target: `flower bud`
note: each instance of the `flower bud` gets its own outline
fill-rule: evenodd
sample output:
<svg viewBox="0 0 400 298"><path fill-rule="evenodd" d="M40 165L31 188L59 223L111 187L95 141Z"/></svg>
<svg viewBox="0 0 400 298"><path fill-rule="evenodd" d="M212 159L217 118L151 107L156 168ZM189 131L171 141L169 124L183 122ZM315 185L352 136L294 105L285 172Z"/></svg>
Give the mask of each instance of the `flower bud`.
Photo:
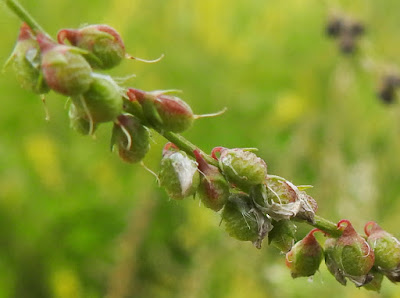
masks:
<svg viewBox="0 0 400 298"><path fill-rule="evenodd" d="M272 228L272 226L268 218L256 209L252 204L251 198L247 194L241 193L237 193L231 195L224 207L222 214L222 221L224 222L225 228L229 235L234 238L241 241L251 241L257 248L261 248L261 243L264 238Z"/></svg>
<svg viewBox="0 0 400 298"><path fill-rule="evenodd" d="M82 116L88 120L97 123L112 121L119 115L121 114L123 102L119 87L110 76L100 74L92 73L93 80L90 85L89 89L84 93L80 95L72 97L72 100Z"/></svg>
<svg viewBox="0 0 400 298"><path fill-rule="evenodd" d="M178 97L172 96L165 94L168 91L162 91L146 92L132 88L128 88L128 98L136 98L142 106L144 114L146 118L152 126L166 131L179 132L183 132L192 126L195 117L189 105Z"/></svg>
<svg viewBox="0 0 400 298"><path fill-rule="evenodd" d="M348 220L340 220L337 228L343 231L341 236L337 240L333 250L333 258L336 264L341 271L343 275L352 280L357 286L361 286L371 281L372 280L372 276L368 274L374 264L375 257L373 251L365 239L358 234ZM346 226L342 227L344 223Z"/></svg>
<svg viewBox="0 0 400 298"><path fill-rule="evenodd" d="M41 65L44 78L48 86L55 91L68 96L72 96L84 93L88 90L93 79L91 75L92 70L90 66L82 56L82 51L77 48L57 44L50 40L47 36L42 33L37 33L37 39L42 54Z"/></svg>
<svg viewBox="0 0 400 298"><path fill-rule="evenodd" d="M185 152L177 150L170 146L169 142L164 148L163 156L161 162L161 168L159 176L160 184L166 191L169 197L180 200L195 194L200 182L200 176L197 167L197 163L193 160L189 158Z"/></svg>
<svg viewBox="0 0 400 298"><path fill-rule="evenodd" d="M116 121L115 121L112 133L111 144L111 148L117 148L119 156L125 161L129 163L133 163L141 161L145 156L149 149L149 133L147 129L143 126L137 118L129 114L123 114L118 116Z"/></svg>
<svg viewBox="0 0 400 298"><path fill-rule="evenodd" d="M221 147L217 147L212 150L212 155L216 160L216 152L220 152L219 163L221 169L223 173L231 183L246 191L252 186L266 183L267 175L267 164L253 153L239 148L231 149Z"/></svg>
<svg viewBox="0 0 400 298"><path fill-rule="evenodd" d="M347 285L347 281L346 279L335 260L335 251L336 243L337 239L333 238L328 238L325 242L324 248L325 262L328 269L330 273L334 276L337 281L343 285Z"/></svg>
<svg viewBox="0 0 400 298"><path fill-rule="evenodd" d="M229 196L230 196L229 185L224 176L220 172L218 168L214 166L207 163L201 155L201 153L197 150L194 151L199 169L203 176L201 179L200 184L198 190L198 194L200 199L205 206L215 211L220 211L227 201Z"/></svg>
<svg viewBox="0 0 400 298"><path fill-rule="evenodd" d="M317 229L313 229L301 240L295 244L292 248L286 255L286 265L291 269L291 274L293 278L311 276L315 274L318 269L323 257L323 250L321 246L318 242L313 234L317 231L320 231Z"/></svg>
<svg viewBox="0 0 400 298"><path fill-rule="evenodd" d="M268 235L268 243L278 248L282 252L286 253L291 250L294 244L295 235L297 227L292 221L288 220L282 220L278 221L272 221L273 228Z"/></svg>
<svg viewBox="0 0 400 298"><path fill-rule="evenodd" d="M375 264L382 272L386 273L391 276L395 275L400 276L400 242L392 235L384 230L376 223L371 221L366 224L364 228L366 235L368 236L367 241L371 247L374 251L375 257Z"/></svg>
<svg viewBox="0 0 400 298"><path fill-rule="evenodd" d="M66 38L72 45L88 51L91 55L85 55L85 57L89 63L93 68L104 69L109 69L118 65L125 56L125 46L120 36L116 30L107 25L91 25L78 29L63 29L59 31L57 36L59 43L64 44Z"/></svg>
<svg viewBox="0 0 400 298"><path fill-rule="evenodd" d="M48 92L49 88L43 78L40 65L40 50L39 45L30 28L26 23L23 23L21 27L18 39L9 61L12 62L16 77L17 80L22 88L38 94L43 94Z"/></svg>
<svg viewBox="0 0 400 298"><path fill-rule="evenodd" d="M83 135L89 135L93 133L96 129L97 128L97 124L96 123L92 123L92 128L90 121L89 121L80 113L78 111L75 105L71 104L68 115L69 115L70 123L70 127L72 128L79 133Z"/></svg>

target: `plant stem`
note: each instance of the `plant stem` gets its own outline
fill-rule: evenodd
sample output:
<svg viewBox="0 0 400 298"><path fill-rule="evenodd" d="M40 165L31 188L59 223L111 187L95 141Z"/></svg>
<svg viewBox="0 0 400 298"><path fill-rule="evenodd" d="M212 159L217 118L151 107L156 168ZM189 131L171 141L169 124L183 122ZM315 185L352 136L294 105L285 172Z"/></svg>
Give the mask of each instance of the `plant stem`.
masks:
<svg viewBox="0 0 400 298"><path fill-rule="evenodd" d="M44 33L48 35L45 31L39 24L30 14L17 0L4 0L9 9L22 21L26 23L32 30L36 32L40 32Z"/></svg>
<svg viewBox="0 0 400 298"><path fill-rule="evenodd" d="M317 215L316 214L314 218L315 222L314 224L308 223L311 225L315 227L328 234L332 237L339 237L342 233L341 231L337 229L337 225L336 224Z"/></svg>

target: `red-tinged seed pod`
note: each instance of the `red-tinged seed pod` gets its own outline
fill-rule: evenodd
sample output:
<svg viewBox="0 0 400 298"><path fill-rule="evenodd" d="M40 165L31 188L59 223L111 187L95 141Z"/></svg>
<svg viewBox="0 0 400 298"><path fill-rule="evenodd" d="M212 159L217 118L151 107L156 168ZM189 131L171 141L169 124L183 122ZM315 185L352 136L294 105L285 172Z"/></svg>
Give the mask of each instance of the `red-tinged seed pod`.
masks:
<svg viewBox="0 0 400 298"><path fill-rule="evenodd" d="M178 97L165 94L166 91L161 91L147 92L137 89L129 88L127 93L129 98L134 98L142 105L143 109L144 115L150 124L155 127L166 131L179 132L183 132L192 126L195 116L188 104Z"/></svg>
<svg viewBox="0 0 400 298"><path fill-rule="evenodd" d="M392 235L381 228L376 222L370 221L365 225L364 230L367 237L367 241L371 247L374 251L375 257L375 265L381 270L386 271L399 270L396 268L400 267L400 244L399 240Z"/></svg>
<svg viewBox="0 0 400 298"><path fill-rule="evenodd" d="M64 45L59 45L52 41L43 33L37 33L37 39L41 52L41 66L44 78L48 86L53 90L64 95L73 96L81 94L85 92L89 89L90 85L93 80L91 67L82 55L82 51L77 48Z"/></svg>
<svg viewBox="0 0 400 298"><path fill-rule="evenodd" d="M197 167L198 163L188 157L185 152L177 150L171 143L167 143L163 150L163 156L161 160L161 169L159 174L160 184L166 191L169 197L178 200L180 200L195 194L200 182L200 176Z"/></svg>
<svg viewBox="0 0 400 298"><path fill-rule="evenodd" d="M118 65L126 55L123 41L118 32L113 28L107 25L103 25L91 25L78 29L63 29L59 31L57 37L59 43L64 44L65 40L68 40L71 45L75 46L88 51L90 54L84 56L93 68L102 69L109 69Z"/></svg>
<svg viewBox="0 0 400 298"><path fill-rule="evenodd" d="M70 106L68 115L70 120L70 127L79 133L83 135L89 135L94 133L94 132L97 128L97 123L90 123L85 116L82 116L82 113L79 113L78 110L74 104L71 104Z"/></svg>
<svg viewBox="0 0 400 298"><path fill-rule="evenodd" d="M323 258L323 250L321 246L315 238L314 233L319 229L314 229L308 233L302 240L298 241L286 255L286 263L287 267L291 270L291 275L293 278L302 277L313 276L318 269L321 262Z"/></svg>
<svg viewBox="0 0 400 298"><path fill-rule="evenodd" d="M141 161L145 156L149 149L149 134L148 130L144 127L138 119L132 115L128 114L123 114L118 116L116 121L115 121L112 133L111 144L112 149L116 148L121 159L129 163L133 163Z"/></svg>
<svg viewBox="0 0 400 298"><path fill-rule="evenodd" d="M272 221L273 228L268 234L268 240L269 244L274 246L280 250L281 252L286 253L291 250L294 244L295 235L297 228L293 222L289 220L282 220L278 221Z"/></svg>
<svg viewBox="0 0 400 298"><path fill-rule="evenodd" d="M217 147L212 150L212 156L218 160L221 169L223 173L230 182L242 189L246 191L250 189L253 186L266 183L267 175L267 167L266 163L252 152L244 150L239 148L231 149L221 147ZM217 159L216 154L218 151L221 156Z"/></svg>
<svg viewBox="0 0 400 298"><path fill-rule="evenodd" d="M119 115L122 113L123 100L121 94L121 89L111 77L107 75L92 73L92 77L93 79L88 89L85 93L71 97L73 102L83 118L94 123L98 123L112 121Z"/></svg>
<svg viewBox="0 0 400 298"><path fill-rule="evenodd" d="M342 230L342 235L337 239L333 255L335 261L339 268L346 277L355 277L353 278L366 276L369 272L374 264L375 258L373 250L365 239L358 234L348 220L341 220L337 225L338 229ZM358 286L364 285L362 283Z"/></svg>
<svg viewBox="0 0 400 298"><path fill-rule="evenodd" d="M217 211L221 210L227 201L230 195L229 185L224 176L220 172L218 168L212 165L208 164L202 156L199 150L195 150L194 153L196 160L198 164L198 168L200 172L203 176L201 179L200 184L198 188L198 195L203 204L208 208Z"/></svg>
<svg viewBox="0 0 400 298"><path fill-rule="evenodd" d="M16 78L22 88L38 94L42 94L46 93L50 90L43 78L41 71L40 58L40 47L30 27L25 22L21 26L17 42L8 62L12 62L14 71L16 75Z"/></svg>

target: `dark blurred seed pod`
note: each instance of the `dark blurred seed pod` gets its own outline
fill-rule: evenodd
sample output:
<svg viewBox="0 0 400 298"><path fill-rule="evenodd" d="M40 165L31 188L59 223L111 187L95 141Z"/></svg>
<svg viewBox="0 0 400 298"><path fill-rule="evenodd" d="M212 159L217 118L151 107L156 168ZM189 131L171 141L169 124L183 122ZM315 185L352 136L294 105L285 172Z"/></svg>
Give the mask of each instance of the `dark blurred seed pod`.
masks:
<svg viewBox="0 0 400 298"><path fill-rule="evenodd" d="M308 233L302 240L298 241L286 255L286 263L287 267L291 270L291 274L293 278L301 277L305 277L314 275L318 269L321 262L323 258L323 250L321 246L318 242L313 234L317 231L319 231L318 229L314 229Z"/></svg>
<svg viewBox="0 0 400 298"><path fill-rule="evenodd" d="M194 121L195 117L189 105L181 99L177 97L165 94L166 91L161 91L147 92L133 88L129 88L127 93L129 98L135 98L142 106L144 115L149 123L155 127L167 131L178 132L182 132L191 127Z"/></svg>
<svg viewBox="0 0 400 298"><path fill-rule="evenodd" d="M231 149L220 147L215 147L212 152L213 157L217 158L215 154L219 151L221 155L218 159L220 167L223 173L229 181L243 190L247 191L253 186L266 183L267 175L267 164L253 153L239 148Z"/></svg>
<svg viewBox="0 0 400 298"><path fill-rule="evenodd" d="M129 163L133 163L141 161L145 156L149 149L149 134L148 130L144 127L138 119L132 115L128 114L123 114L118 116L113 128L111 142L111 148L114 149L114 148L118 150L118 153L121 159Z"/></svg>
<svg viewBox="0 0 400 298"><path fill-rule="evenodd" d="M338 224L338 228L343 231L341 236L337 239L332 255L336 264L341 271L343 275L347 277L351 280L358 286L362 286L371 281L373 277L369 273L374 264L375 258L374 252L366 240L358 234L348 220L341 220Z"/></svg>
<svg viewBox="0 0 400 298"><path fill-rule="evenodd" d="M94 73L91 74L93 79L88 89L85 93L71 97L73 102L80 113L82 118L86 118L86 120L98 123L112 121L119 115L122 113L123 102L119 86L114 81L110 76Z"/></svg>
<svg viewBox="0 0 400 298"><path fill-rule="evenodd" d="M353 21L348 25L349 27L348 29L350 34L354 37L358 37L364 34L365 32L365 27L361 22L357 21Z"/></svg>
<svg viewBox="0 0 400 298"><path fill-rule="evenodd" d="M374 265L378 267L380 270L387 271L397 271L397 269L400 265L400 244L399 240L389 233L384 230L376 223L371 221L366 224L364 228L365 232L367 236L367 241L371 247L374 251L375 257L375 261Z"/></svg>
<svg viewBox="0 0 400 298"><path fill-rule="evenodd" d="M59 31L57 36L59 43L64 44L66 38L69 41L71 45L81 48L89 52L90 54L84 56L93 68L102 69L109 69L118 65L126 55L124 44L118 32L108 25L90 25L79 29L63 29Z"/></svg>
<svg viewBox="0 0 400 298"><path fill-rule="evenodd" d="M338 17L331 17L333 18L329 19L325 29L327 36L332 37L338 37L341 33L343 29L344 25L343 19Z"/></svg>
<svg viewBox="0 0 400 298"><path fill-rule="evenodd" d="M78 110L74 104L72 103L70 106L68 116L69 114L70 123L70 127L79 133L83 135L87 135L92 134L97 128L97 123L92 123L92 127L90 122L83 115L82 117L82 113L79 113Z"/></svg>
<svg viewBox="0 0 400 298"><path fill-rule="evenodd" d="M350 54L354 52L356 46L354 37L349 34L344 34L340 36L339 41L339 45L340 51L344 54Z"/></svg>
<svg viewBox="0 0 400 298"><path fill-rule="evenodd" d="M91 67L83 57L82 55L82 51L77 48L57 44L52 41L43 33L37 33L37 39L41 52L41 65L44 78L48 86L53 90L59 93L69 96L74 96L86 92L89 88L93 80Z"/></svg>
<svg viewBox="0 0 400 298"><path fill-rule="evenodd" d="M222 212L222 221L224 224L226 230L231 237L241 241L251 241L257 248L261 248L262 241L272 228L271 223L268 218L259 212L253 205L251 199L247 194L241 193L235 193L230 196Z"/></svg>
<svg viewBox="0 0 400 298"><path fill-rule="evenodd" d="M214 166L207 163L198 150L194 151L198 165L199 170L202 175L198 189L197 193L204 206L211 209L215 211L220 211L227 201L230 195L230 191L229 184L224 177L220 172L218 168Z"/></svg>
<svg viewBox="0 0 400 298"><path fill-rule="evenodd" d="M21 26L17 42L9 60L12 62L14 71L18 82L22 88L38 94L43 94L48 92L49 88L44 80L41 72L40 59L40 47L30 27L25 22Z"/></svg>
<svg viewBox="0 0 400 298"><path fill-rule="evenodd" d="M377 95L382 101L382 102L386 104L390 104L394 102L396 98L396 90L400 85L400 79L399 75L391 73L390 74L386 74L381 80L381 84L378 90Z"/></svg>
<svg viewBox="0 0 400 298"><path fill-rule="evenodd" d="M297 228L293 222L289 220L282 220L278 221L272 221L273 228L268 235L268 240L269 244L274 246L280 250L281 252L286 253L291 250L294 244L295 235Z"/></svg>
<svg viewBox="0 0 400 298"><path fill-rule="evenodd" d="M195 161L188 157L186 153L182 151L176 151L176 149L170 147L168 142L168 148L164 150L162 159L161 160L161 167L159 175L160 184L166 191L169 197L180 200L195 194L200 182L200 176L197 168L197 164Z"/></svg>

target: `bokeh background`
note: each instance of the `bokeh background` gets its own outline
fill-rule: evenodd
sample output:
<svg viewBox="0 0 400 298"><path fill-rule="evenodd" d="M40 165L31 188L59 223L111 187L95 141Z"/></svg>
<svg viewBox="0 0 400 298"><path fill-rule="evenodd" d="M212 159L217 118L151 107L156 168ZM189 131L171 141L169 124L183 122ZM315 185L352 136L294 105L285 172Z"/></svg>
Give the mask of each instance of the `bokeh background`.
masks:
<svg viewBox="0 0 400 298"><path fill-rule="evenodd" d="M20 0L53 37L60 28L77 27L85 23L106 23L116 28L122 35L129 53L142 58L155 58L164 52L165 58L156 65L127 60L110 74L117 76L138 75L128 84L145 90L178 88L184 91L182 96L197 114L214 112L228 106L228 112L218 118L198 120L185 136L207 152L215 146L260 148L258 154L267 161L269 172L285 177L297 184L315 185L309 193L318 201L320 215L335 221L347 217L361 233L365 221L374 220L396 236L400 236L400 139L399 104L385 105L375 96L379 76L385 69L399 64L400 34L400 2L396 0L374 1L357 0L347 1L293 0L280 1L248 0L119 0L108 1L44 0L32 1ZM46 97L52 121L45 122L43 107L38 97L20 88L9 68L0 77L0 297L138 297L209 298L276 297L400 297L400 288L385 279L380 295L351 285L343 287L328 273L324 265L312 280L305 278L292 279L284 264L284 256L265 243L260 251L249 243L232 240L219 225L219 215L201 206L197 200L171 201L149 173L139 165L125 164L109 151L110 125L101 125L95 139L80 136L69 128L65 97L52 93ZM339 53L336 42L324 36L324 27L331 11L341 11L363 21L368 33L360 40L358 54L345 56ZM20 23L2 4L0 10L0 60L5 61L13 48ZM154 134L152 148L144 162L156 172L165 140ZM299 226L299 239L310 229L305 226Z"/></svg>

